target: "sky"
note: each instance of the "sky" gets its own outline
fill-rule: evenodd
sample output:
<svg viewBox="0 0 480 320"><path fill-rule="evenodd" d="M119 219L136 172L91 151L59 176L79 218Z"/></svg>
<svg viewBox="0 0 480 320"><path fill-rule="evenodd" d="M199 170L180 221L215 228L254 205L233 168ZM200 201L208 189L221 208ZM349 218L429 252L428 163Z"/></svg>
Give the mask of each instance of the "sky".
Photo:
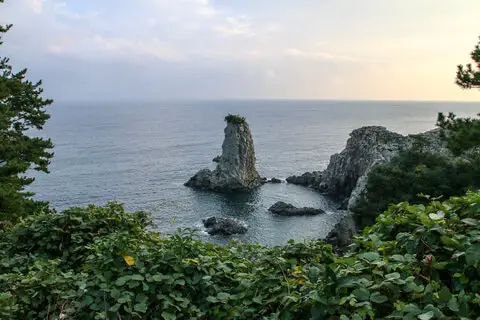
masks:
<svg viewBox="0 0 480 320"><path fill-rule="evenodd" d="M469 56L480 35L480 0L470 0L208 0L8 0L0 6L0 23L11 23L15 25L4 38L5 43L0 48L0 57L8 56L16 69L28 67L30 80L42 79L46 95L57 100L74 101L114 100L279 99L429 100L480 101L480 90L464 91L454 84L456 65L470 62Z"/></svg>

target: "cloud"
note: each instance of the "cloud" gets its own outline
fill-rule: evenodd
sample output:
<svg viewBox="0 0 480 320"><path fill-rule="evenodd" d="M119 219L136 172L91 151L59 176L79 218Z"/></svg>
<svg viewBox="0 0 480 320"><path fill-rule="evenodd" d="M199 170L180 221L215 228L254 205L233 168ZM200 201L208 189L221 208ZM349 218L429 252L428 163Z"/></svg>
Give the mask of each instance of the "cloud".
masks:
<svg viewBox="0 0 480 320"><path fill-rule="evenodd" d="M61 16L68 19L77 20L82 20L95 18L98 14L98 12L94 12L80 13L72 11L68 8L68 6L66 2L54 2L53 5L53 11L55 15Z"/></svg>
<svg viewBox="0 0 480 320"><path fill-rule="evenodd" d="M225 24L217 26L213 29L224 36L254 36L255 34L252 29L252 25L251 18L244 16L238 17L229 17L225 18Z"/></svg>
<svg viewBox="0 0 480 320"><path fill-rule="evenodd" d="M319 60L324 60L352 62L359 62L359 60L355 58L345 55L334 55L329 53L323 52L307 52L294 48L289 48L285 50L285 54L287 57L300 58L314 59Z"/></svg>
<svg viewBox="0 0 480 320"><path fill-rule="evenodd" d="M395 2L371 0L361 5L356 0L330 1L305 0L301 6L289 1L166 0L143 0L129 1L107 0L8 0L0 6L0 24L13 23L15 27L5 36L0 55L10 56L15 67L28 67L32 75L42 78L51 95L63 98L116 98L115 92L122 90L122 97L174 98L265 97L387 98L389 94L400 95L413 99L424 92L432 97L467 95L464 91L456 91L452 81L456 64L468 61L468 56L477 38L480 21L474 13L480 9L480 2L452 3L432 0Z"/></svg>
<svg viewBox="0 0 480 320"><path fill-rule="evenodd" d="M39 14L43 12L43 8L44 0L30 0L29 6L31 10L37 14Z"/></svg>

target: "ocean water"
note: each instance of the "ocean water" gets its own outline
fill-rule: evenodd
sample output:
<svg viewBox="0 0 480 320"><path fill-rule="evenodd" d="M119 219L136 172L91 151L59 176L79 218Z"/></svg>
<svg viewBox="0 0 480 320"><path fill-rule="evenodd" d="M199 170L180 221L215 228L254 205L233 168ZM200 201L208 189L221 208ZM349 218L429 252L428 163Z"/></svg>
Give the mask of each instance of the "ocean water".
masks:
<svg viewBox="0 0 480 320"><path fill-rule="evenodd" d="M278 185L268 184L248 194L225 195L193 190L182 185L201 168L214 168L213 158L220 153L223 139L224 116L230 113L238 113L246 117L252 131L257 157L257 168L262 176L285 179L289 175L325 169L331 155L342 150L351 131L356 128L368 125L381 125L403 134L422 132L434 128L437 112L453 111L462 116L473 116L480 111L480 103L434 102L328 101L263 101L218 101L135 103L57 103L49 109L52 117L41 134L53 139L55 156L50 168L51 174L39 174L31 189L38 199L50 201L51 205L59 210L72 206L81 206L91 203L102 205L109 201L123 202L128 210L145 210L151 212L158 229L163 233L169 234L180 228L201 228L201 219L212 216L233 217L246 223L249 228L247 234L234 237L244 242L280 245L291 239L297 240L323 238L342 216L330 201L313 190L284 183ZM328 212L324 215L309 217L277 217L268 213L267 208L279 200L302 206L320 207ZM211 237L199 232L203 240L223 243L231 239L221 237Z"/></svg>

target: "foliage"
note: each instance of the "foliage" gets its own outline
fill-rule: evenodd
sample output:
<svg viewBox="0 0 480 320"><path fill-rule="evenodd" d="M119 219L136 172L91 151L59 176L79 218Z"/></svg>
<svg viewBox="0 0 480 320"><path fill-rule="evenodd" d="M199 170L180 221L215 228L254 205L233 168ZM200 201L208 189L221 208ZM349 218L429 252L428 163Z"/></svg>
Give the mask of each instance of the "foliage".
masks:
<svg viewBox="0 0 480 320"><path fill-rule="evenodd" d="M456 84L461 87L465 89L480 88L480 41L471 53L471 58L474 62L474 66L471 64L467 64L466 66L460 65L457 67Z"/></svg>
<svg viewBox="0 0 480 320"><path fill-rule="evenodd" d="M31 217L0 234L0 252L3 258L0 263L0 316L9 319L56 319L63 317L81 319L375 319L389 317L393 319L474 319L480 310L480 193L471 193L442 203L434 199L428 206L403 203L392 207L378 218L376 223L357 238L351 251L341 258L333 254L330 246L318 241L299 243L291 241L286 246L272 247L234 243L224 246L198 241L192 231L184 230L173 236L163 237L147 228L150 222L144 213L128 214L116 203L103 208L95 207L69 209L61 214L47 214Z"/></svg>
<svg viewBox="0 0 480 320"><path fill-rule="evenodd" d="M232 114L228 114L225 118L225 121L228 123L241 125L245 123L246 121L245 117L243 117L237 114L237 115Z"/></svg>
<svg viewBox="0 0 480 320"><path fill-rule="evenodd" d="M453 158L437 153L433 153L414 148L403 151L389 163L375 166L369 174L368 178L365 198L368 199L368 203L364 203L357 216L360 221L360 225L367 225L372 223L378 214L387 208L389 204L407 201L414 203L426 203L428 200L418 195L424 193L436 197L443 196L447 197L462 195L470 188L480 188L480 155L475 153L468 157Z"/></svg>
<svg viewBox="0 0 480 320"><path fill-rule="evenodd" d="M437 122L437 126L441 128L442 137L447 143L448 147L454 154L459 155L463 152L480 144L480 119L470 118L457 118L454 113L449 113L447 117L442 113L439 113Z"/></svg>
<svg viewBox="0 0 480 320"><path fill-rule="evenodd" d="M46 207L46 203L36 202L31 200L32 193L24 192L24 188L33 182L33 178L24 175L30 168L39 171L48 172L49 159L54 155L49 151L53 146L51 140L32 136L30 130L41 130L49 117L44 108L52 103L52 100L42 98L41 81L33 83L26 79L26 68L16 73L9 63L9 59L0 55L0 223L0 227L5 221L14 222L20 217L25 216L30 213ZM10 29L11 25L0 26L0 37Z"/></svg>

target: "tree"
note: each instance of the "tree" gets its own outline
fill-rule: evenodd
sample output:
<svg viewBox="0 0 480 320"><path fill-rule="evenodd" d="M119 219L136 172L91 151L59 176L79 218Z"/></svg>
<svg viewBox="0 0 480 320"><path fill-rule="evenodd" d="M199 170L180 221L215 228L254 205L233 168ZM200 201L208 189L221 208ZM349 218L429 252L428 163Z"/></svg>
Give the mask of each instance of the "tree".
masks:
<svg viewBox="0 0 480 320"><path fill-rule="evenodd" d="M475 47L475 48L471 53L471 57L477 66L473 67L472 64L467 64L466 66L460 65L457 66L456 84L463 88L463 89L480 88L480 41Z"/></svg>
<svg viewBox="0 0 480 320"><path fill-rule="evenodd" d="M50 151L53 147L51 140L33 136L31 130L41 130L50 116L45 112L45 107L51 104L52 100L42 98L41 81L34 83L26 79L27 69L15 72L9 62L9 58L5 57L0 53L0 221L6 221L15 222L19 217L28 215L46 204L31 200L32 192L25 192L25 187L31 184L35 179L26 175L31 169L48 173L48 166L53 155ZM0 48L3 43L1 38L13 25L0 26ZM0 0L0 4L5 1Z"/></svg>

